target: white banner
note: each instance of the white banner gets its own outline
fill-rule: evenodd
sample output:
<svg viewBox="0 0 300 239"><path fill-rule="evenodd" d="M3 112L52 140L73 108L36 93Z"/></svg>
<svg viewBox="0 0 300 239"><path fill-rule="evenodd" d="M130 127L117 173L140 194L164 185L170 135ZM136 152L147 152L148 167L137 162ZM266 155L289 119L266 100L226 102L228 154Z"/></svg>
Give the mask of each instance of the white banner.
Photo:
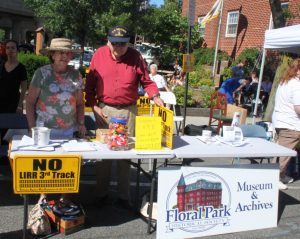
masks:
<svg viewBox="0 0 300 239"><path fill-rule="evenodd" d="M177 170L171 169L163 169L159 170L158 187L158 208L157 239L182 238L189 238L251 230L274 227L277 227L279 170L275 165L259 165L260 167L250 165L244 166L237 166L214 167L183 167Z"/></svg>

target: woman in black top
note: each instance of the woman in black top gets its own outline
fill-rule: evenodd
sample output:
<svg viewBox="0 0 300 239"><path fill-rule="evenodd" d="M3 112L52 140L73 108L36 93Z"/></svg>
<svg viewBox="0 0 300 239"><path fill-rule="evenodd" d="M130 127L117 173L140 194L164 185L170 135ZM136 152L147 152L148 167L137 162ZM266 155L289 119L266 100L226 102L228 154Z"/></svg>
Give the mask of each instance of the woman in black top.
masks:
<svg viewBox="0 0 300 239"><path fill-rule="evenodd" d="M18 48L17 42L9 39L6 43L5 48L7 59L4 63L0 65L0 113L17 113L15 112L22 113L23 111L23 102L26 90L27 90L27 73L24 65L19 62L17 58Z"/></svg>

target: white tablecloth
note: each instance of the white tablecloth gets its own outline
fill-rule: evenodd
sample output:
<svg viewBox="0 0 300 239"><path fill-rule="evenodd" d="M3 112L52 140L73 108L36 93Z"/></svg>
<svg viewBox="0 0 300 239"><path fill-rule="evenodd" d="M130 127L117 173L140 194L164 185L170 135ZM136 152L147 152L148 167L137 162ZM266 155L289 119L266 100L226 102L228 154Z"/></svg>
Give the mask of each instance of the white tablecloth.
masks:
<svg viewBox="0 0 300 239"><path fill-rule="evenodd" d="M293 156L296 156L296 151L287 148L271 142L258 138L247 138L246 144L242 146L236 147L231 146L219 143L206 144L195 138L195 136L175 136L173 144L173 151L177 158L189 158L212 157L216 158L221 157L228 157L232 158L237 157L243 158L252 157L256 158L265 157Z"/></svg>

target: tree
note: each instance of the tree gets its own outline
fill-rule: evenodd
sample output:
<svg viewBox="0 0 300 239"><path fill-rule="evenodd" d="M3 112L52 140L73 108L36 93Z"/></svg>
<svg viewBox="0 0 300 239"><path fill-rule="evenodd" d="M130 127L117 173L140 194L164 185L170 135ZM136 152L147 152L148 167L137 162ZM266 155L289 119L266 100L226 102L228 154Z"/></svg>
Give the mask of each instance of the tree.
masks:
<svg viewBox="0 0 300 239"><path fill-rule="evenodd" d="M143 28L138 29L141 34L144 35L147 41L154 43L161 46L163 50L164 59L161 60L166 62L173 61L183 53L186 52L186 47L188 35L188 25L187 18L182 16L182 11L180 2L175 0L166 0L164 5L159 8L152 8L148 11L144 17ZM201 40L200 33L200 29L197 23L192 30L192 45L198 46L202 45L199 43Z"/></svg>
<svg viewBox="0 0 300 239"><path fill-rule="evenodd" d="M274 27L275 28L280 28L285 26L285 22L284 13L281 6L281 1L279 0L269 0L270 5L273 19Z"/></svg>
<svg viewBox="0 0 300 239"><path fill-rule="evenodd" d="M34 10L35 16L42 18L44 22L45 28L56 34L58 36L65 36L71 38L75 38L83 47L87 42L92 43L98 43L97 45L103 44L106 40L106 36L109 28L114 25L125 24L131 31L135 31L137 27L142 21L139 21L143 13L143 9L141 9L141 4L144 0L112 0L108 1L102 0L33 0L24 0L26 5Z"/></svg>
<svg viewBox="0 0 300 239"><path fill-rule="evenodd" d="M264 115L264 120L269 122L272 121L272 115L274 108L275 99L275 95L277 88L277 87L287 65L287 61L285 57L284 57L282 62L280 66L277 68L274 80L273 79L273 84L272 89L270 93L268 104ZM281 7L281 1L279 0L269 0L269 2L272 14L274 26L274 28L280 28L285 26L285 20L282 8Z"/></svg>
<svg viewBox="0 0 300 239"><path fill-rule="evenodd" d="M49 30L58 36L65 36L71 38L76 37L81 45L83 47L88 40L91 41L96 38L96 31L95 23L99 12L103 11L105 7L105 0L66 0L62 1L58 0L24 0L26 5L32 9L33 9L35 16L42 18L46 29Z"/></svg>

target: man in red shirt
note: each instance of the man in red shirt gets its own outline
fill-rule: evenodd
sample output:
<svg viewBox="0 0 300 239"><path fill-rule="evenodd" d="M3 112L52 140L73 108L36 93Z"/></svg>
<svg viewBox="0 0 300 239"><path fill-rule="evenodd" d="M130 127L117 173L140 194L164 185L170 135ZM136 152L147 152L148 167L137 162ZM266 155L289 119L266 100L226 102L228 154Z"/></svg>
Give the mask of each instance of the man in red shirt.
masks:
<svg viewBox="0 0 300 239"><path fill-rule="evenodd" d="M107 128L109 122L112 117L123 117L127 119L128 130L129 136L134 136L135 120L137 109L136 102L138 98L138 85L140 83L148 94L154 101L156 105L163 106L163 102L160 98L158 89L155 83L150 80L144 60L138 51L128 46L130 37L127 29L122 26L115 26L109 30L107 45L99 48L93 56L90 66L90 70L87 76L86 87L86 95L87 105L92 106L98 127L103 128ZM129 209L130 205L129 200L130 178L129 174L130 170L130 166L128 160L118 160L118 197L117 204L122 207ZM102 206L107 202L109 185L111 173L112 160L105 160L97 164L97 185L98 205Z"/></svg>

